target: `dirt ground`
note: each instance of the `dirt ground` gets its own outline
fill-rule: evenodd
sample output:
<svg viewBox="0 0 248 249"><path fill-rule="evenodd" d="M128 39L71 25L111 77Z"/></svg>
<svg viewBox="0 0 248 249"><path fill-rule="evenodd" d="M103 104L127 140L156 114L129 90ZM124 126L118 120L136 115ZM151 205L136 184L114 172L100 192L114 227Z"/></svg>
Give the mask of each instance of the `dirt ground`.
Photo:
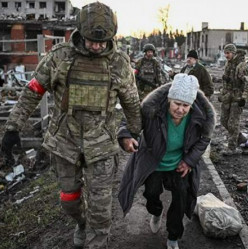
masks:
<svg viewBox="0 0 248 249"><path fill-rule="evenodd" d="M64 214L59 205L59 192L54 173L51 168L43 171L41 174L26 182L9 192L9 198L1 202L0 222L0 249L73 249L72 241L73 231L75 224L71 219ZM150 216L147 212L145 206L145 201L142 195L143 188L140 189L135 198L133 207L128 215L124 218L117 199L118 187L122 173L125 167L125 163L129 155L126 153L121 153L120 160L120 166L114 182L113 199L113 222L109 245L109 249L128 249L132 248L139 249L165 249L167 234L165 227L165 211L161 230L155 235L151 233L149 225ZM192 220L185 218L184 222L185 226L185 232L183 237L180 241L180 249L244 249L238 236L228 238L224 240L209 238L204 235L197 216L194 216ZM210 192L219 198L219 194L213 183L206 167L203 167L203 172L202 177L203 181L200 188L199 195ZM24 196L28 196L30 192L37 188L39 185L39 191L31 198L20 204L16 204L16 200L20 199ZM166 210L170 201L170 196L169 192L165 192L162 197Z"/></svg>
<svg viewBox="0 0 248 249"><path fill-rule="evenodd" d="M43 165L35 167L28 159L24 157L21 162L25 165L25 174L26 178L8 190L5 189L11 185L4 180L4 176L9 170L0 166L0 186L3 185L4 189L0 191L0 249L69 249L73 248L72 242L73 230L76 224L71 219L64 214L59 203L59 192L52 166L50 168L47 162L51 162L49 156L42 154ZM147 213L141 188L136 196L133 208L130 213L124 218L117 199L118 189L119 183L124 169L128 154L122 152L120 156L120 165L114 182L113 199L113 223L109 245L109 249L166 249L166 235L165 224L163 223L161 231L155 235L151 234L149 226L149 221L150 217ZM215 166L239 210L248 224L248 198L246 192L237 191L237 184L241 182L247 182L247 178L248 166L247 161L248 155L244 155L229 157L223 157L220 152L226 140L226 133L219 124L219 115L218 117L218 124L212 141L211 152L211 158ZM185 233L180 243L180 249L244 249L238 236L233 237L223 240L211 239L204 236L198 219L195 215L192 220L185 219ZM211 192L217 196L219 195L206 168L203 168L203 173L202 177L204 180L200 188L199 195L206 193ZM215 83L216 91L215 95L211 100L219 114L219 104L217 100L218 89L221 83ZM210 70L212 75L216 81L221 77L222 69L211 68ZM246 122L248 118L248 112L246 109L242 118L242 131L247 132ZM165 205L170 202L170 197L169 193L164 193L163 198Z"/></svg>
<svg viewBox="0 0 248 249"><path fill-rule="evenodd" d="M227 145L227 133L223 126L220 125L220 104L217 100L217 93L213 98L212 102L216 108L217 114L217 125L211 143L211 159L214 164L216 169L218 172L228 191L233 199L235 204L240 212L247 225L248 223L248 196L246 191L247 187L243 190L238 190L237 187L238 184L242 183L247 186L248 180L248 174L247 176L248 168L248 150L244 149L242 154L238 155L228 156L223 156L221 152ZM248 135L248 108L245 107L242 114L241 119L241 132ZM217 90L222 84L216 83L215 86Z"/></svg>
<svg viewBox="0 0 248 249"><path fill-rule="evenodd" d="M117 249L121 248L126 249L132 248L139 249L166 249L166 243L167 233L165 224L166 220L166 212L169 206L171 200L171 196L169 192L165 191L162 195L161 199L162 199L165 211L164 211L161 229L157 234L152 234L150 229L149 222L151 217L147 212L145 205L145 201L142 194L144 189L141 187L135 198L133 206L129 214L124 218L121 210L118 204L117 198L114 198L114 210L112 233L109 248L112 249ZM196 215L195 214L191 220L190 220L185 217L184 220L185 231L183 236L179 243L180 249L240 249L244 249L238 236L228 238L224 240L209 238L204 235L202 228ZM199 191L199 195L203 195L210 192L214 194L216 197L220 198L218 191L213 182L205 165L203 163L202 177L203 181L201 183ZM123 163L125 162L128 155L124 154ZM124 168L120 168L119 173L121 175Z"/></svg>

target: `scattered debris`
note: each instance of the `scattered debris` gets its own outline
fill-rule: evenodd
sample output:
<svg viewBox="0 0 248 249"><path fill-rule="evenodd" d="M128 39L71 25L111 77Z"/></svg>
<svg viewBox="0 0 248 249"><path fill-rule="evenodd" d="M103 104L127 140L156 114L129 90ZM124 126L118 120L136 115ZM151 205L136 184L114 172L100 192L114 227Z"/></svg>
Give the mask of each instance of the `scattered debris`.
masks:
<svg viewBox="0 0 248 249"><path fill-rule="evenodd" d="M23 164L22 166L21 164L13 168L13 172L10 173L5 176L5 179L10 182L12 182L16 176L18 176L22 174L23 172L24 174L24 169Z"/></svg>
<svg viewBox="0 0 248 249"><path fill-rule="evenodd" d="M242 182L242 183L237 184L237 190L240 191L247 191L247 183Z"/></svg>
<svg viewBox="0 0 248 249"><path fill-rule="evenodd" d="M31 149L25 152L27 157L30 159L31 159L35 158L37 153L34 149Z"/></svg>
<svg viewBox="0 0 248 249"><path fill-rule="evenodd" d="M18 237L25 236L26 234L26 232L24 231L20 231L20 232L13 234L11 234L11 236Z"/></svg>

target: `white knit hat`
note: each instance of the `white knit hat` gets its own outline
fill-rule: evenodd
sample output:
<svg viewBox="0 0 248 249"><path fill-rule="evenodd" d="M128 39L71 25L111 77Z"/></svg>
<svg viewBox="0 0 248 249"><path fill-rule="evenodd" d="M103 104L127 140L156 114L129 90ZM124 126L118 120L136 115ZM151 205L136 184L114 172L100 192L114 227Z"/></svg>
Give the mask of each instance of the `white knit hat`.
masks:
<svg viewBox="0 0 248 249"><path fill-rule="evenodd" d="M188 75L183 73L178 73L180 74L176 74L172 83L172 85L169 90L168 98L175 100L177 100L188 103L188 104L192 105L196 98L197 94L197 90L199 89L199 85L198 81L196 77L192 75Z"/></svg>

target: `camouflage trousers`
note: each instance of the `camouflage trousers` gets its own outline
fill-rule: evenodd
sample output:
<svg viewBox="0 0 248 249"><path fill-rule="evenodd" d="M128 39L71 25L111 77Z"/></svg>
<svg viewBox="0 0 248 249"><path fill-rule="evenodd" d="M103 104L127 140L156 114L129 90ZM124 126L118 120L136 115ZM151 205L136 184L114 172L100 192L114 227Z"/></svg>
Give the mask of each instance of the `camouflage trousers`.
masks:
<svg viewBox="0 0 248 249"><path fill-rule="evenodd" d="M107 244L107 241L111 225L112 209L112 183L116 164L113 155L105 160L98 161L92 164L88 165L75 166L62 158L55 156L55 164L58 180L61 190L61 204L66 213L76 220L79 225L85 225L85 234L86 236L84 249L98 249L106 248Z"/></svg>
<svg viewBox="0 0 248 249"><path fill-rule="evenodd" d="M151 92L154 90L153 88L147 85L146 85L140 81L138 81L137 84L138 91L140 102L142 102L145 97Z"/></svg>
<svg viewBox="0 0 248 249"><path fill-rule="evenodd" d="M234 149L238 146L239 140L240 138L241 140L240 125L240 120L242 112L242 108L238 106L238 102L230 102L228 103L222 103L221 106L221 115L220 120L221 124L225 127L228 132L228 146L230 149Z"/></svg>

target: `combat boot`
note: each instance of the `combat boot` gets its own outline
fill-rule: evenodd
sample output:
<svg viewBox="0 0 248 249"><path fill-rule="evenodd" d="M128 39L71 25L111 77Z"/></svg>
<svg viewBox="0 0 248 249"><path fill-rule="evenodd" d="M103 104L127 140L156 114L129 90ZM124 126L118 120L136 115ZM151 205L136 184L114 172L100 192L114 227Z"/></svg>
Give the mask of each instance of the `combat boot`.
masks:
<svg viewBox="0 0 248 249"><path fill-rule="evenodd" d="M83 249L84 247L86 237L85 228L85 224L81 225L79 225L77 224L74 231L74 235L73 239L74 245L74 249Z"/></svg>
<svg viewBox="0 0 248 249"><path fill-rule="evenodd" d="M224 150L222 154L225 156L229 156L242 154L242 152L243 152L241 148L236 148L232 149L228 148Z"/></svg>
<svg viewBox="0 0 248 249"><path fill-rule="evenodd" d="M245 155L248 155L248 141L245 142L240 144L241 149L242 147L243 152L241 152Z"/></svg>
<svg viewBox="0 0 248 249"><path fill-rule="evenodd" d="M177 240L175 241L169 240L168 238L167 243L167 249L179 249L179 248Z"/></svg>
<svg viewBox="0 0 248 249"><path fill-rule="evenodd" d="M244 141L246 142L240 144L240 147L243 148L248 148L248 140Z"/></svg>
<svg viewBox="0 0 248 249"><path fill-rule="evenodd" d="M242 145L240 144L245 144L247 142L247 138L245 134L241 133L239 133L238 142L238 144Z"/></svg>

